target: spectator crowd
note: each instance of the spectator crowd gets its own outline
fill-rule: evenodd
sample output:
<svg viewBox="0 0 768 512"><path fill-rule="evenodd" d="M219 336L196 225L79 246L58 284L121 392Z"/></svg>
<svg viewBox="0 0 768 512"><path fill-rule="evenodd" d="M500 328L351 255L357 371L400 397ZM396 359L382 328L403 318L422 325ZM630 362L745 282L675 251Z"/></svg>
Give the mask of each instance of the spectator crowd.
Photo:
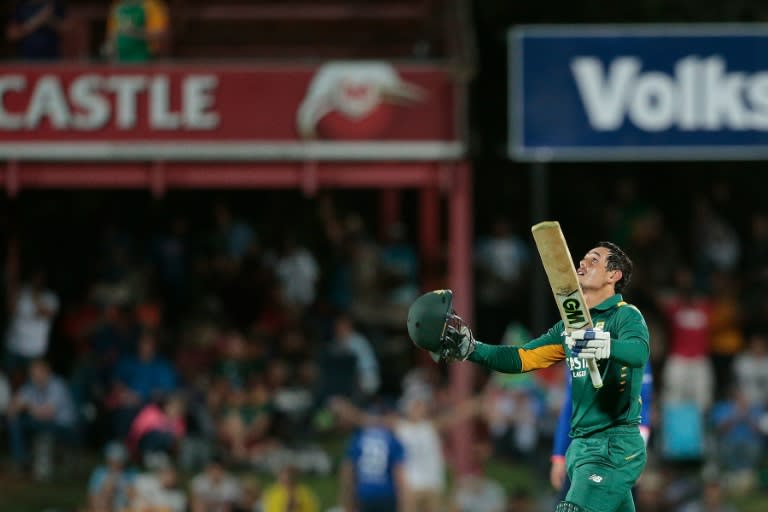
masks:
<svg viewBox="0 0 768 512"><path fill-rule="evenodd" d="M46 482L82 459L81 453L104 453L87 486L90 510L139 510L150 505L175 510L280 510L287 499L303 503L299 510L317 510L318 497L301 475L343 471L339 505L349 504L350 491L383 470L391 497L404 510L435 509L451 502L457 511L503 510L513 500L534 511L539 500L484 475L482 462L490 456L524 464L535 474L546 474L549 448L563 398L564 372L560 365L534 375L481 374L475 379L477 397L462 405L451 398L446 368L422 357L407 340L402 319L421 287L418 255L402 226L392 226L379 243L356 212L342 212L330 194L314 200L316 226L267 234L224 202L213 204L207 228L193 224L182 212L174 212L162 227L138 234L106 221L94 246L96 266L84 293L61 295L50 283L53 270L22 260L21 280L9 282L7 324L0 395L10 471ZM764 289L744 277L767 273L768 215L753 214L750 236L742 239L715 206L696 205L696 213L716 236L695 249L696 261L687 261L652 205L637 204L619 211L635 213L620 220L606 215L604 232L624 245L635 260L637 276L627 298L645 311L652 335L652 362L656 383L648 468L638 488L638 509L695 510L697 498L725 500L728 493L765 488L768 390L768 337L764 320ZM506 309L506 325L491 297L504 301L497 280L520 287L532 264L530 244L501 219L476 243L478 330L504 343L521 342L533 337L521 309ZM452 466L444 427L468 420L476 432L478 467L449 490L444 479ZM336 460L323 441L341 433L351 437L342 462ZM670 473L693 463L711 477L689 480L690 472ZM264 488L254 475L278 475L273 488ZM351 496L385 492L380 482ZM666 254L664 269L655 263L658 250Z"/></svg>

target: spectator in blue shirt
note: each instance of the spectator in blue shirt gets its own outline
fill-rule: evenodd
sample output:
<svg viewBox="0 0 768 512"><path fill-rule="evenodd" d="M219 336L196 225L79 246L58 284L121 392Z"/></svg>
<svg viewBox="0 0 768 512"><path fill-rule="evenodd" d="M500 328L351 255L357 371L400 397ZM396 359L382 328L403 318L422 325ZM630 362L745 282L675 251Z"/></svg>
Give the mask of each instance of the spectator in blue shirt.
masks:
<svg viewBox="0 0 768 512"><path fill-rule="evenodd" d="M750 404L746 393L740 386L732 386L729 400L724 400L715 404L711 412L711 417L717 441L718 463L727 471L754 470L761 459L764 449L765 437L761 430L760 421L765 412L761 404Z"/></svg>
<svg viewBox="0 0 768 512"><path fill-rule="evenodd" d="M572 409L572 399L570 382L571 376L570 372L566 366L567 382L565 400L560 414L556 431L554 437L554 445L551 460L550 482L556 490L560 491L561 496L565 496L570 485L566 474L565 455L571 441L569 434ZM641 394L642 404L640 426L640 432L647 445L650 434L650 407L653 396L653 378L650 363L645 365Z"/></svg>
<svg viewBox="0 0 768 512"><path fill-rule="evenodd" d="M341 504L345 512L394 512L399 510L398 497L403 484L403 464L405 457L405 451L403 446L390 429L382 425L362 427L354 433L348 444L341 470Z"/></svg>
<svg viewBox="0 0 768 512"><path fill-rule="evenodd" d="M91 511L119 511L127 508L130 490L137 472L126 467L127 459L127 451L122 443L112 441L105 447L105 464L96 467L91 474L88 483L88 499Z"/></svg>
<svg viewBox="0 0 768 512"><path fill-rule="evenodd" d="M73 400L69 388L63 379L53 374L47 361L38 358L32 362L29 368L29 379L13 397L8 412L8 430L11 452L15 463L19 468L28 462L28 442L31 438L37 441L43 438L52 438L56 440L70 440L75 437L77 418ZM36 477L46 478L50 471L50 442L46 442L46 453L40 454L40 450L36 450L36 455L41 455L45 460L35 460Z"/></svg>
<svg viewBox="0 0 768 512"><path fill-rule="evenodd" d="M177 389L177 375L176 371L169 361L158 354L156 335L151 331L145 331L139 340L138 355L125 357L118 362L115 373L115 384L107 404L112 410L116 438L124 439L128 433L131 423L142 407L154 399L167 396Z"/></svg>
<svg viewBox="0 0 768 512"><path fill-rule="evenodd" d="M57 60L60 56L60 34L64 27L66 12L64 2L60 0L21 0L17 2L6 30L7 39L17 45L17 56L26 60Z"/></svg>

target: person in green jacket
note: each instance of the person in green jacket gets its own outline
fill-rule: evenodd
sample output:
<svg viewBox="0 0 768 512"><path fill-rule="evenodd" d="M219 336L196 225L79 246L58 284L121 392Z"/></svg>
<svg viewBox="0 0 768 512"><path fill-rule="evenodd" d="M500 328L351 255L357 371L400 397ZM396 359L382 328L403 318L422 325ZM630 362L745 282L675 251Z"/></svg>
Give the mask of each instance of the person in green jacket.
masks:
<svg viewBox="0 0 768 512"><path fill-rule="evenodd" d="M105 54L117 62L130 63L141 63L150 61L160 50L168 32L168 18L166 6L159 0L118 0L112 5L107 26L107 39L104 49Z"/></svg>
<svg viewBox="0 0 768 512"><path fill-rule="evenodd" d="M643 369L649 358L649 332L642 314L636 307L626 303L621 294L630 281L633 267L630 258L616 245L610 242L600 242L580 260L577 270L578 278L593 319L594 328L578 330L566 336L562 320L540 336L521 346L501 346L488 344L475 340L468 326L451 308L452 291L438 290L423 295L412 304L407 321L409 334L416 345L448 361L468 360L493 370L508 373L520 373L545 368L564 360L571 371L573 404L570 433L573 440L566 455L567 472L572 485L565 499L557 505L555 512L631 512L635 510L631 489L644 469L646 461L645 445L639 431ZM593 387L586 367L589 359L597 361L605 385L600 390Z"/></svg>

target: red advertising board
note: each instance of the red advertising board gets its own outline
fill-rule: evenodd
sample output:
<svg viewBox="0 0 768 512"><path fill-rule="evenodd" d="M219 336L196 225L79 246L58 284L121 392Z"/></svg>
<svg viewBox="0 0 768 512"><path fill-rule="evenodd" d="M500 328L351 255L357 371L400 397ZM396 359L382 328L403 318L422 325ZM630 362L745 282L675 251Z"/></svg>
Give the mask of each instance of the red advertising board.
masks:
<svg viewBox="0 0 768 512"><path fill-rule="evenodd" d="M333 160L366 159L434 160L459 158L463 152L458 117L457 85L443 69L426 66L399 66L377 62L330 62L320 66L227 64L223 65L181 64L139 67L95 65L0 65L0 158L26 160L76 160L160 158L166 160Z"/></svg>

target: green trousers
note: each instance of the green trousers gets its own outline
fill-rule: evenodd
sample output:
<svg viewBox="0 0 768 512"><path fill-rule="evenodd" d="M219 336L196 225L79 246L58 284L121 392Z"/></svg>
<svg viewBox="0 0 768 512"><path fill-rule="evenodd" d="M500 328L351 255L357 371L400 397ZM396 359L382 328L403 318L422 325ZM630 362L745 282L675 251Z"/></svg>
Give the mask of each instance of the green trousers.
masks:
<svg viewBox="0 0 768 512"><path fill-rule="evenodd" d="M644 443L637 426L616 427L587 437L573 439L566 454L567 471L571 484L566 500L578 505L588 512L635 512L631 490L644 469L646 462L646 452Z"/></svg>

